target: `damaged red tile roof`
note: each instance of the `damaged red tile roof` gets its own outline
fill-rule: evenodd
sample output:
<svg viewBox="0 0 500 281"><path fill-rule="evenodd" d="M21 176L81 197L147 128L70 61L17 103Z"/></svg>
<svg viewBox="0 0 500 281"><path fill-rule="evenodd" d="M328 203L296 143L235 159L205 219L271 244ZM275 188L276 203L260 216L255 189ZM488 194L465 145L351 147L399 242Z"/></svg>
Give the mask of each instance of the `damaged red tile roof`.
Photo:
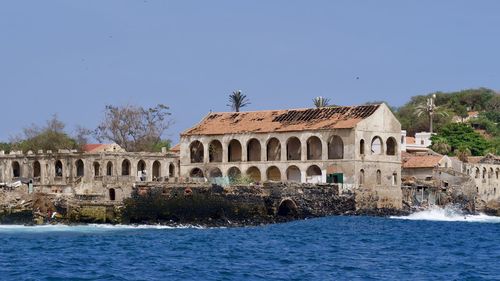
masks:
<svg viewBox="0 0 500 281"><path fill-rule="evenodd" d="M444 157L442 156L437 156L428 155L424 156L414 156L404 157L403 160L402 167L406 169L411 168L431 168L435 167L439 165L439 161Z"/></svg>
<svg viewBox="0 0 500 281"><path fill-rule="evenodd" d="M87 144L85 145L84 145L82 149L83 149L84 152L91 152L99 148L105 144Z"/></svg>
<svg viewBox="0 0 500 281"><path fill-rule="evenodd" d="M362 120L370 116L381 106L377 104L375 105L327 107L316 109L273 110L246 112L235 112L213 113L209 114L198 124L192 128L184 132L182 136L197 135L220 135L224 134L253 133L287 132L296 131L337 129L348 128L352 128Z"/></svg>
<svg viewBox="0 0 500 281"><path fill-rule="evenodd" d="M175 152L180 152L180 144L177 144L171 148L170 151Z"/></svg>

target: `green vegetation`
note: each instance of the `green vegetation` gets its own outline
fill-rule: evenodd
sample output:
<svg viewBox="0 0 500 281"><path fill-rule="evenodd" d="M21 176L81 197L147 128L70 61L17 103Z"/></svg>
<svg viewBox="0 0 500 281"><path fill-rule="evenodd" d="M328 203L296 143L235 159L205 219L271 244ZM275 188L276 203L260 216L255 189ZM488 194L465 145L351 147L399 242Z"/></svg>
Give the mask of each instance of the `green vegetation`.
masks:
<svg viewBox="0 0 500 281"><path fill-rule="evenodd" d="M443 154L462 156L471 155L483 155L487 153L500 154L500 94L490 89L484 88L471 89L448 93L438 92L412 97L409 102L394 111L402 126L410 136L422 131L430 131L431 122L437 135L433 136L433 150ZM479 118L469 118L469 112L479 112ZM434 98L431 111L429 107L429 99Z"/></svg>
<svg viewBox="0 0 500 281"><path fill-rule="evenodd" d="M240 109L250 104L250 103L246 95L242 94L243 93L239 90L235 91L233 91L229 96L229 98L227 106L229 106L232 110L236 112L240 112Z"/></svg>
<svg viewBox="0 0 500 281"><path fill-rule="evenodd" d="M331 99L320 96L313 99L313 103L316 108L321 108L329 106L330 102L330 100Z"/></svg>

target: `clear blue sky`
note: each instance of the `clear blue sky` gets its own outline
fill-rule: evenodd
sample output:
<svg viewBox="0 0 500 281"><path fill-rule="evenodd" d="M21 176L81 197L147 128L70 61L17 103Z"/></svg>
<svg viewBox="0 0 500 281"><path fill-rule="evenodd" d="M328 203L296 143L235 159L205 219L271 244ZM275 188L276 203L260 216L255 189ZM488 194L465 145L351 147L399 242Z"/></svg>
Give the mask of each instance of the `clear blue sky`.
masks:
<svg viewBox="0 0 500 281"><path fill-rule="evenodd" d="M47 1L1 1L0 8L0 87L1 103L0 140L7 140L32 123L41 124L55 113L67 123L69 132L78 124L91 128L96 128L106 104L136 104L149 107L161 102L170 106L175 124L165 136L177 141L179 132L197 123L209 111L226 111L227 97L232 90L240 89L247 94L252 103L246 110L310 107L314 96L328 96L335 104L350 105L376 100L386 100L392 105L402 105L410 96L439 90L448 91L482 86L500 90L500 1L421 1L329 1L232 1L127 1L123 0Z"/></svg>

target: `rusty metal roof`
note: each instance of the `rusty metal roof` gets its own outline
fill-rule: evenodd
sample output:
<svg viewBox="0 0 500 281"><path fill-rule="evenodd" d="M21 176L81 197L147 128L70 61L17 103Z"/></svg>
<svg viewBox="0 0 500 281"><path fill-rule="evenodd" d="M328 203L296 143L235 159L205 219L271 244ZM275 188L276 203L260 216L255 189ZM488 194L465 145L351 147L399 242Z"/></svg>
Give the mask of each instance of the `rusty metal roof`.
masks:
<svg viewBox="0 0 500 281"><path fill-rule="evenodd" d="M198 135L216 135L246 133L259 133L282 132L313 130L325 130L332 129L353 128L357 123L373 114L381 106L377 104L375 105L351 106L343 106L308 109L276 110L245 112L234 112L212 113L207 116L198 124L192 128L184 132L181 136Z"/></svg>

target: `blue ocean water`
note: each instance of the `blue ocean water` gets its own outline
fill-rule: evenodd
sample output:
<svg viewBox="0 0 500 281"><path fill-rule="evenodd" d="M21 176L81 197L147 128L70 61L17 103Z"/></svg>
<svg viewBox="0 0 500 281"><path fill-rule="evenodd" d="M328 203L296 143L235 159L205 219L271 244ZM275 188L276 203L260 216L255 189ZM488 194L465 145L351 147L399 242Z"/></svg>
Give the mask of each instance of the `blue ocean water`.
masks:
<svg viewBox="0 0 500 281"><path fill-rule="evenodd" d="M0 279L5 280L500 280L500 217L451 215L441 210L399 218L357 217L330 217L255 227L233 228L200 228L186 227L174 228L155 226L48 226L36 227L14 226L0 226Z"/></svg>

